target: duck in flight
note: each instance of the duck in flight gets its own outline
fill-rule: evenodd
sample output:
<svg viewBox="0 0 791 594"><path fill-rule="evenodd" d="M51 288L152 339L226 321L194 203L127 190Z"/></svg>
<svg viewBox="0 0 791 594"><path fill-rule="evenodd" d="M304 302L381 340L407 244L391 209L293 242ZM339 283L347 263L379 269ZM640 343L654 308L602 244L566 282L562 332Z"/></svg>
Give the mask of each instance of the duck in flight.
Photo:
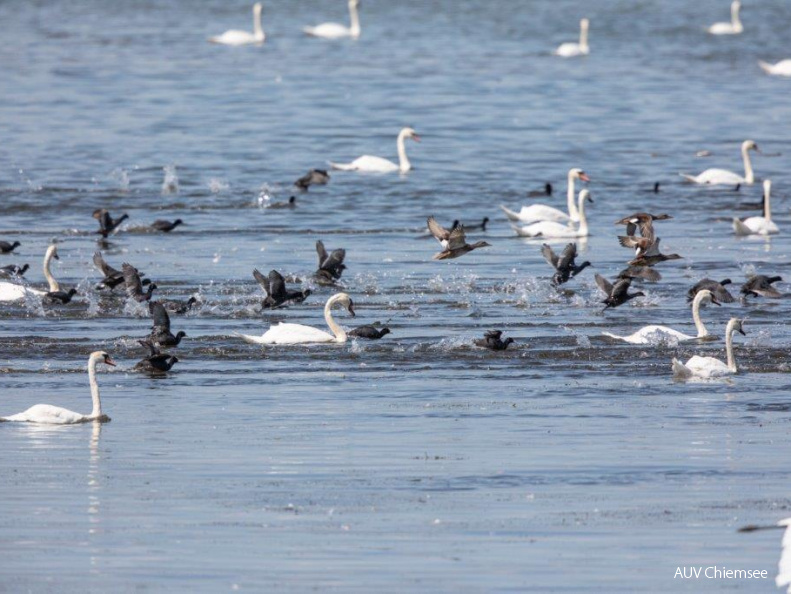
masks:
<svg viewBox="0 0 791 594"><path fill-rule="evenodd" d="M322 241L318 240L316 243L316 248L319 264L318 268L314 276L319 284L331 285L341 278L343 272L346 268L344 262L346 253L344 249L336 249L328 253Z"/></svg>
<svg viewBox="0 0 791 594"><path fill-rule="evenodd" d="M108 210L103 208L94 211L92 216L99 221L99 229L97 233L102 235L105 239L119 227L123 221L129 218L128 214L124 213L118 219L113 219Z"/></svg>
<svg viewBox="0 0 791 594"><path fill-rule="evenodd" d="M551 247L547 244L543 244L541 252L547 262L556 270L551 283L556 286L563 284L580 273L587 267L591 265L590 261L584 261L581 265L576 265L575 260L577 253L577 247L575 243L568 243L560 255L555 254Z"/></svg>
<svg viewBox="0 0 791 594"><path fill-rule="evenodd" d="M635 298L646 296L642 291L631 293L627 292L631 285L631 278L621 279L617 281L613 284L597 273L595 279L598 286L607 296L602 302L606 305L604 309L613 308L617 307Z"/></svg>
<svg viewBox="0 0 791 594"><path fill-rule="evenodd" d="M149 342L158 344L162 346L178 346L182 339L187 336L185 332L179 331L176 335L172 335L170 319L166 308L159 302L153 301L149 303L149 310L153 318L153 327L148 339Z"/></svg>
<svg viewBox="0 0 791 594"><path fill-rule="evenodd" d="M489 349L491 350L500 351L506 350L510 344L514 342L513 338L509 337L504 340L502 338L502 330L492 330L485 332L483 339L478 339L474 341L476 346Z"/></svg>
<svg viewBox="0 0 791 594"><path fill-rule="evenodd" d="M267 278L256 269L253 269L253 275L256 280L266 292L266 297L262 303L262 309L271 309L292 303L302 303L311 293L311 289L306 289L301 291L289 290L286 288L285 279L280 273L275 270L271 270Z"/></svg>
<svg viewBox="0 0 791 594"><path fill-rule="evenodd" d="M456 258L464 255L476 249L483 247L487 247L492 245L484 241L479 241L473 244L468 244L463 226L459 226L451 230L446 229L439 225L433 216L427 218L427 225L430 232L443 248L443 250L433 256L433 259L440 260Z"/></svg>

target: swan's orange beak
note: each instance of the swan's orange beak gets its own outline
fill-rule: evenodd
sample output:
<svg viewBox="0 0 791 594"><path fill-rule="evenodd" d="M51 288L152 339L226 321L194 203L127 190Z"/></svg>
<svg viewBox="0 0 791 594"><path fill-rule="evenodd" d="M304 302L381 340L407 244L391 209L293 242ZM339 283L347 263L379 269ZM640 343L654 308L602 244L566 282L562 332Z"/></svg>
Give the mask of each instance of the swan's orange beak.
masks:
<svg viewBox="0 0 791 594"><path fill-rule="evenodd" d="M417 134L413 134L412 139L416 142L420 142L421 140L420 136Z"/></svg>
<svg viewBox="0 0 791 594"><path fill-rule="evenodd" d="M589 176L585 173L584 172L580 174L579 177L582 181L590 182L590 180Z"/></svg>

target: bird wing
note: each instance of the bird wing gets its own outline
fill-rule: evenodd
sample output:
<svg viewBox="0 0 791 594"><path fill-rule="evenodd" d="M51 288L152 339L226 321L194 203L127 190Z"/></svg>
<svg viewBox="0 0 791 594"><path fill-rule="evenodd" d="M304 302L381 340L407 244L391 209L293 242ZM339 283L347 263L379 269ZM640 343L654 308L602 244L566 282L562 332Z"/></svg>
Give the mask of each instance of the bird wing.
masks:
<svg viewBox="0 0 791 594"><path fill-rule="evenodd" d="M110 276L117 274L118 271L109 266L103 258L101 252L95 252L93 258L93 262L95 266L105 277Z"/></svg>
<svg viewBox="0 0 791 594"><path fill-rule="evenodd" d="M609 296L613 290L613 285L606 279L597 273L595 276L595 280L600 289Z"/></svg>
<svg viewBox="0 0 791 594"><path fill-rule="evenodd" d="M628 290L631 284L631 278L625 278L627 279L622 279L615 283L613 287L611 296L617 299L628 294Z"/></svg>
<svg viewBox="0 0 791 594"><path fill-rule="evenodd" d="M275 270L271 270L269 274L269 288L268 295L277 301L284 301L287 297L285 281L283 276Z"/></svg>
<svg viewBox="0 0 791 594"><path fill-rule="evenodd" d="M625 236L619 236L618 239L621 246L629 248L644 249L648 247L651 242L645 238L639 238L629 235Z"/></svg>
<svg viewBox="0 0 791 594"><path fill-rule="evenodd" d="M154 329L159 329L165 332L170 332L170 320L166 308L160 303L155 301L149 303L149 310L153 318Z"/></svg>
<svg viewBox="0 0 791 594"><path fill-rule="evenodd" d="M661 255L659 248L660 238L657 238L652 242L644 249L643 253L638 255L640 255L647 257L657 256Z"/></svg>
<svg viewBox="0 0 791 594"><path fill-rule="evenodd" d="M451 232L440 225L433 216L427 217L427 226L432 236L445 248L447 248Z"/></svg>
<svg viewBox="0 0 791 594"><path fill-rule="evenodd" d="M574 261L577 254L576 247L576 243L569 243L564 249L560 257L558 264L558 269L563 270L569 269L574 265Z"/></svg>
<svg viewBox="0 0 791 594"><path fill-rule="evenodd" d="M464 229L461 224L449 233L448 242L446 249L453 250L461 248L467 245L466 242L466 237Z"/></svg>
<svg viewBox="0 0 791 594"><path fill-rule="evenodd" d="M142 294L142 283L137 269L128 263L122 263L122 269L127 295L131 297Z"/></svg>
<svg viewBox="0 0 791 594"><path fill-rule="evenodd" d="M543 244L542 247L541 252L546 261L550 264L553 268L558 269L559 258L548 244Z"/></svg>
<svg viewBox="0 0 791 594"><path fill-rule="evenodd" d="M492 330L484 332L484 337L487 339L500 339L502 332L501 330Z"/></svg>
<svg viewBox="0 0 791 594"><path fill-rule="evenodd" d="M329 271L333 271L339 267L343 262L345 258L345 249L337 249L332 251L330 255L326 258L324 262L321 266L321 268Z"/></svg>
<svg viewBox="0 0 791 594"><path fill-rule="evenodd" d="M271 295L269 280L260 273L257 269L253 269L253 276L265 291L267 295Z"/></svg>
<svg viewBox="0 0 791 594"><path fill-rule="evenodd" d="M154 357L160 354L160 349L158 343L154 343L148 340L138 340L139 344L146 348L150 351L149 357Z"/></svg>
<svg viewBox="0 0 791 594"><path fill-rule="evenodd" d="M316 249L319 259L319 268L322 268L324 263L328 256L324 245L322 241L318 240L316 243Z"/></svg>

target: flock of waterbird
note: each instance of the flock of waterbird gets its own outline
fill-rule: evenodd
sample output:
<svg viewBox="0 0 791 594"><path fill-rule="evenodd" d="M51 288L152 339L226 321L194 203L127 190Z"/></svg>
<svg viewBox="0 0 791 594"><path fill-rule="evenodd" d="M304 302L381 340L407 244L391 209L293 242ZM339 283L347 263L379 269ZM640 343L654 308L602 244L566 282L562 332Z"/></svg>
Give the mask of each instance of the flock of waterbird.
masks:
<svg viewBox="0 0 791 594"><path fill-rule="evenodd" d="M167 373L179 361L177 356L162 351L162 347L177 347L187 333L171 331L170 314L185 314L198 302L196 296L184 301L153 298L157 285L126 261L119 270L109 265L99 250L92 259L102 278L96 288L110 292L121 286L127 299L147 304L154 324L148 336L138 341L147 353L133 369L148 373ZM654 266L683 256L662 253L653 223L673 218L669 215L638 212L614 222L625 227L625 234L618 238L621 246L634 250L634 256L612 282L597 273L594 279L604 295L605 311L645 295L642 291L631 292L632 282L659 282L662 276ZM545 240L585 238L590 234L584 206L594 200L587 187L576 193L575 183L591 181L583 169L571 168L567 176L567 212L547 204L528 204L515 211L500 205L517 236ZM324 316L330 332L304 325L281 322L260 336L237 334L243 340L253 344L282 345L344 343L351 337L377 340L390 333L390 328L367 324L347 331L333 319L332 309L339 305L355 317L354 304L347 292L338 292L325 301ZM696 335L662 325L647 325L626 336L603 332L610 339L641 345L712 339L701 317L702 306L735 303L735 299L726 287L733 281L703 278L688 291ZM57 245L48 246L42 267L48 287L34 288L23 281L29 265L10 264L0 267L0 302L40 299L41 304L55 307L69 304L78 291L73 287L65 291L51 273L51 261L58 258ZM88 369L93 408L85 415L54 406L40 404L0 420L52 424L70 424L110 420L102 411L96 372L97 364L116 365L107 352L99 351L90 354ZM743 320L733 316L725 328L726 362L713 357L694 356L684 363L674 358L671 363L672 373L677 379L712 378L738 373L732 344L735 333L745 334ZM487 241L467 242L467 231L486 231L488 216L481 224L464 226L458 220L446 229L431 216L427 220L428 235L437 239L442 249L432 257L437 260L458 258L480 248L492 247ZM405 126L396 137L397 162L367 154L347 163L328 162L333 170L369 173L407 173L412 169L404 141L421 141L415 130ZM756 183L750 152L760 152L757 143L746 139L741 146L744 174L722 169L708 169L697 175L679 174L694 184L742 186ZM301 304L311 295L311 289L287 289L286 280L276 269L265 276L256 269L251 273L265 293L262 310ZM577 243L568 243L558 255L546 242L540 252L554 271L550 284L559 288L592 265L588 260L577 265ZM762 216L731 220L734 233L739 236L779 234L771 215L771 180L763 180ZM344 249L327 251L322 241L316 243L318 266L312 280L320 286L336 287L346 267ZM303 28L304 34L325 39L360 38L359 0L348 0L350 25L327 23ZM260 2L253 5L253 32L232 29L208 39L212 43L233 46L264 44L266 38L261 19L263 8ZM742 301L749 296L775 298L783 296L772 284L783 279L778 276L754 275L741 286ZM580 41L560 44L552 54L566 58L589 55L590 20L584 17L580 22ZM745 31L740 18L741 2L734 0L731 5L731 21L712 24L707 30L712 35L736 35ZM119 232L128 214L115 218L103 207L92 214L99 223L98 233L104 239ZM777 585L791 587L791 531L787 528ZM474 345L495 351L506 350L515 339L502 337L502 330L489 330ZM293 183L298 190L307 191L311 186L327 184L331 178L325 169L312 169ZM759 60L760 67L770 75L791 76L791 58L772 64ZM149 226L152 231L169 233L184 222L180 219L173 221L158 220ZM0 241L0 254L12 255L21 242ZM548 182L542 191L528 192L528 197L553 196L553 186ZM293 196L286 202L268 204L268 208L294 208L297 200ZM791 517L772 527L791 527ZM765 527L748 526L743 532Z"/></svg>

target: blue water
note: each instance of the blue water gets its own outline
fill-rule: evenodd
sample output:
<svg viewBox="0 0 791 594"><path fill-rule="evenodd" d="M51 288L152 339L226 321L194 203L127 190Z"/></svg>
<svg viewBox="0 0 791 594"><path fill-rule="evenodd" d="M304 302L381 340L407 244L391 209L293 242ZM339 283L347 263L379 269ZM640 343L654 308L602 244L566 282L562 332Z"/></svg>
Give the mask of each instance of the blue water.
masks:
<svg viewBox="0 0 791 594"><path fill-rule="evenodd" d="M54 276L81 293L68 307L43 307L37 302L0 304L0 416L43 402L88 412L86 361L91 350L106 349L120 365L98 377L109 425L64 428L0 425L0 592L248 591L425 592L618 591L772 591L781 533L737 534L741 524L774 522L789 514L790 494L789 299L704 308L703 319L720 340L702 344L636 347L602 338L603 329L626 334L649 322L692 332L685 291L703 276L742 283L749 272L789 276L788 81L763 75L756 61L787 59L788 3L778 0L744 5L744 35L712 38L704 28L729 17L728 2L436 1L363 2L361 40L329 42L302 36L301 26L347 19L345 3L309 0L264 5L264 47L222 48L205 40L230 28L251 29L250 7L243 2L66 2L0 3L0 239L23 242L15 255L0 255L0 265L29 263L28 282L42 286L41 259L50 240L60 242ZM537 242L516 238L497 205L528 205L525 192L555 183L554 206L565 205L565 172L584 167L595 202L588 210L592 236L578 247L594 266L557 293ZM99 292L91 257L99 246L113 267L129 260L157 282L162 297L200 297L198 310L173 319L173 328L187 332L172 373L155 379L131 371L151 324L145 308ZM281 319L323 328L322 306L333 290L312 284L316 239L348 251L342 285L355 301L357 319L337 313L343 326L386 321L393 332L381 341L310 347L258 347L241 342L233 333L259 334ZM664 249L685 259L660 265L663 281L641 287L648 297L603 314L593 272L613 278L631 255L618 245L613 221L636 210L671 213L673 220L656 224ZM773 179L773 216L783 233L768 240L736 240L729 219L760 214L745 207L761 198L760 185L713 189L685 185L677 174L719 167L741 171L739 144L754 138L767 154L752 157L758 177ZM395 136L404 125L416 128L423 142L406 144L414 170L404 177L332 172L331 184L298 194L290 184L309 169L371 153L395 160ZM724 357L723 327L731 316L745 317L747 337L735 340L739 376L711 384L673 383L669 361L701 353ZM431 213L444 223L492 218L488 231L469 235L493 244L458 260L432 262L437 243L419 238ZM250 274L255 267L305 281L315 292L303 305L261 313L262 292ZM768 580L673 580L678 565L768 570ZM579 16L591 18L591 56L571 61L550 56L558 43L576 40ZM131 215L120 232L98 246L92 211L100 207ZM473 339L497 327L517 343L501 354L474 348ZM154 219L181 217L187 224L166 236L145 231ZM162 193L166 166L178 176L177 192ZM296 209L264 208L296 194Z"/></svg>

